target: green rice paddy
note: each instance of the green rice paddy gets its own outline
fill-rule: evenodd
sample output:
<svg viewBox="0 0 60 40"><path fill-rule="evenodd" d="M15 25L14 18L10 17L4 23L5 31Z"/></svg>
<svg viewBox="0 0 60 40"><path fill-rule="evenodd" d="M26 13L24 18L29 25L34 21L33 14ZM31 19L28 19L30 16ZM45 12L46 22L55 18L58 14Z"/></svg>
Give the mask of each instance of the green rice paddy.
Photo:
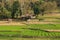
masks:
<svg viewBox="0 0 60 40"><path fill-rule="evenodd" d="M45 29L49 29L50 30L51 29L56 30L60 30L60 24L30 24L26 25L0 25L0 40L60 40L60 32L50 32L43 30Z"/></svg>
<svg viewBox="0 0 60 40"><path fill-rule="evenodd" d="M28 24L30 25L25 25L21 26L17 25L1 25L0 28L0 35L3 36L9 37L7 36L11 37L9 36L14 37L16 36L17 37L25 36L26 37L59 37L60 36L60 32L48 32L43 29L47 29L51 30L49 29L58 30L60 29L60 24Z"/></svg>

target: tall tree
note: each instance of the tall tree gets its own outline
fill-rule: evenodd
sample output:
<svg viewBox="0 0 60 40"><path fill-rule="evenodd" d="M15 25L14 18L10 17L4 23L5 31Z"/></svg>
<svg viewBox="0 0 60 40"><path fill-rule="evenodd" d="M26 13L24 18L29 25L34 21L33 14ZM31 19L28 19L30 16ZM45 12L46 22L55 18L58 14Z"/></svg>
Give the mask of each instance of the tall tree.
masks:
<svg viewBox="0 0 60 40"><path fill-rule="evenodd" d="M20 5L18 1L14 1L13 5L12 6L12 14L11 15L13 19L15 15L15 14L17 11Z"/></svg>
<svg viewBox="0 0 60 40"><path fill-rule="evenodd" d="M40 10L39 6L40 8L39 2L34 2L36 3L31 2L30 4L31 8L34 12L35 15L37 16L39 14Z"/></svg>

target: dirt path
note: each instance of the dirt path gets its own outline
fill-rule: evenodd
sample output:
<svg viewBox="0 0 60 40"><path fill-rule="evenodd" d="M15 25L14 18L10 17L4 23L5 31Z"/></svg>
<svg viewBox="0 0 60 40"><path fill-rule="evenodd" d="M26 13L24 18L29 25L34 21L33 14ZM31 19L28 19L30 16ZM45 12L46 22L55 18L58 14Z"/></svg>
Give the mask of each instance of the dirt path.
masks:
<svg viewBox="0 0 60 40"><path fill-rule="evenodd" d="M60 32L60 30L53 30L45 29L46 31L51 32Z"/></svg>
<svg viewBox="0 0 60 40"><path fill-rule="evenodd" d="M60 24L60 23L52 22L43 22L37 21L25 22L26 21L22 22L12 22L4 21L0 21L0 25L20 25L31 24Z"/></svg>
<svg viewBox="0 0 60 40"><path fill-rule="evenodd" d="M25 25L20 22L12 22L4 21L0 21L0 25Z"/></svg>
<svg viewBox="0 0 60 40"><path fill-rule="evenodd" d="M59 22L50 22L46 21L48 22L43 21L45 22L41 21L36 21L32 22L27 22L25 23L32 24L60 24Z"/></svg>

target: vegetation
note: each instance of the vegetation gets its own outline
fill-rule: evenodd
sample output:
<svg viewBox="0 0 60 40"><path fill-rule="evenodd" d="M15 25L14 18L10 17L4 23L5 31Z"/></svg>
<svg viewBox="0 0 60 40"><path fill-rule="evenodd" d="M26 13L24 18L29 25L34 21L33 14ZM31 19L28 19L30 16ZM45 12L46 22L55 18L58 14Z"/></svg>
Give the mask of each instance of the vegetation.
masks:
<svg viewBox="0 0 60 40"><path fill-rule="evenodd" d="M6 26L7 25L2 26L4 25L0 26L1 30L0 28L0 34L1 36L5 36L5 34L7 38L9 36L10 37L9 35L11 35L11 37L15 37L17 36L18 37L22 36L25 37L23 36L28 37L41 37L39 36L44 37L48 37L46 36L52 37L54 36L55 38L56 36L59 37L60 36L60 32L49 32L43 29L51 29L56 30L57 28L57 31L60 27L59 28L60 25L58 24L41 24L43 25L39 24L33 24L29 25L26 25L22 26L14 25L16 26L12 25ZM36 26L37 26L37 27L36 28Z"/></svg>
<svg viewBox="0 0 60 40"><path fill-rule="evenodd" d="M9 1L2 2L4 1L2 0L1 4L2 3L5 5L0 6L1 11L0 12L2 17L3 15L3 18L6 17L15 19L13 18L20 18L20 16L25 15L26 17L27 13L29 17L30 14L32 17L32 14L36 16L37 19L38 15L41 15L39 14L44 15L45 13L49 13L49 11L52 11L58 9L60 7L58 5L60 4L56 2L58 1L54 0L49 0L51 1L48 0L44 1L46 0L41 0L34 2L30 2L27 4L26 5L27 1L25 4L24 2L24 5L18 1L13 1L12 5L11 3L10 5ZM32 13L28 13L30 12L32 11ZM29 9L26 8L27 6L28 8ZM28 9L30 11L27 11ZM24 11L25 9L26 11ZM23 6L22 7L22 5L23 5Z"/></svg>
<svg viewBox="0 0 60 40"><path fill-rule="evenodd" d="M49 40L53 40L54 39L59 40L60 38L59 39L60 35L60 32L49 32L42 29L53 29L54 31L57 27L57 31L60 27L59 28L60 25L58 24L41 24L43 25L39 24L31 24L29 25L22 25L24 26L18 25L7 25L9 26L5 25L0 25L0 39L5 40L18 40L16 39L20 40L24 39L25 40L30 40L28 39L32 40L36 39L35 40L39 39L40 40L47 40L48 39ZM38 38L34 39L36 38L34 37L40 37ZM36 26L37 26L37 27L36 28ZM55 28L55 26L56 26L56 27ZM51 28L51 27L52 27L53 28ZM43 38L44 39L42 39L42 38Z"/></svg>
<svg viewBox="0 0 60 40"><path fill-rule="evenodd" d="M30 40L35 40L35 38L44 38L41 40L48 40L49 39L50 40L51 39L52 40L56 39L54 40L60 40L60 31L54 31L55 30L60 30L60 23L59 25L60 21L60 0L41 0L35 1L37 0L32 1L32 0L31 1L27 0L29 1L23 0L24 1L20 0L22 1L18 0L0 0L0 20L6 21L4 20L9 21L5 23L10 24L11 23L10 18L12 20L12 24L14 22L16 22L16 24L20 23L22 20L22 24L25 24L24 21L25 23L26 21L26 25L19 25L21 24L17 25L13 24L15 25L0 25L0 38L10 38L5 40L15 40L16 37L17 38L19 38L19 39L16 39L17 40L21 40L20 39L20 38L32 38L34 38ZM32 20L36 20L38 20L36 25L35 23L34 25L35 21L34 22L34 23L33 22L33 21L32 22L33 24L31 24L28 23L31 22L31 19ZM43 22L43 24L39 24L38 25L39 22ZM6 24L4 23L2 22L2 24ZM26 40L25 39L21 39L22 40ZM47 22L47 24L44 24L45 23ZM42 39L37 39L40 40ZM29 18L30 20L28 20ZM50 31L48 31L49 29ZM53 31L51 31L52 29ZM45 38L49 38L47 39ZM50 23L51 22L53 23ZM30 39L27 39L28 40Z"/></svg>

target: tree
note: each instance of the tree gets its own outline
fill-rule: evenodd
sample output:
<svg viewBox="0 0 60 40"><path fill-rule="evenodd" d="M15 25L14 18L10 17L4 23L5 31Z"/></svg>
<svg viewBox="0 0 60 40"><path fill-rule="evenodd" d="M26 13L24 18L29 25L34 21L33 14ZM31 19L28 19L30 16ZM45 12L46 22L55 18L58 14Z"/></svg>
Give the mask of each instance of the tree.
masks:
<svg viewBox="0 0 60 40"><path fill-rule="evenodd" d="M11 18L11 12L9 11L5 8L3 8L3 15L7 17L7 18Z"/></svg>
<svg viewBox="0 0 60 40"><path fill-rule="evenodd" d="M21 18L19 17L23 14L22 13L21 9L18 9L15 14L16 18Z"/></svg>
<svg viewBox="0 0 60 40"><path fill-rule="evenodd" d="M50 1L46 2L41 3L40 7L41 9L42 15L44 15L44 13L49 13L47 12L52 11L56 9L57 7L57 5L55 1L52 2Z"/></svg>
<svg viewBox="0 0 60 40"><path fill-rule="evenodd" d="M2 9L1 7L0 18L3 19L7 19L11 17L11 12L9 12L4 6Z"/></svg>
<svg viewBox="0 0 60 40"><path fill-rule="evenodd" d="M9 3L7 2L3 3L5 4L4 7L9 11L11 11L11 7Z"/></svg>
<svg viewBox="0 0 60 40"><path fill-rule="evenodd" d="M18 1L14 1L13 5L12 6L12 14L11 15L13 19L15 15L15 14L17 11L20 5Z"/></svg>
<svg viewBox="0 0 60 40"><path fill-rule="evenodd" d="M30 4L31 8L34 12L34 15L37 17L40 12L40 7L39 9L40 5L39 2L34 2L36 3L31 2Z"/></svg>
<svg viewBox="0 0 60 40"><path fill-rule="evenodd" d="M56 1L58 8L60 8L60 0L53 0Z"/></svg>

